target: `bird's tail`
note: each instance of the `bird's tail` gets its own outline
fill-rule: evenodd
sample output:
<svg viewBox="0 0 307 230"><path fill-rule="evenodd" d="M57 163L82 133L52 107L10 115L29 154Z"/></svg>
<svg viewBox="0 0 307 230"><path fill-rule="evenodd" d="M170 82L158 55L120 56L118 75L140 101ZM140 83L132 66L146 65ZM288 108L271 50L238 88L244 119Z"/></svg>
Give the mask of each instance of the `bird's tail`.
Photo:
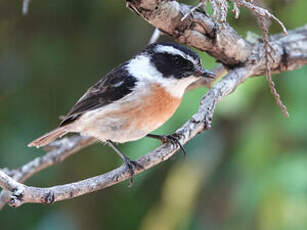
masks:
<svg viewBox="0 0 307 230"><path fill-rule="evenodd" d="M51 131L40 137L36 139L30 143L29 142L28 147L34 147L38 148L46 145L52 142L58 138L63 136L69 132L67 129L67 127L63 126L64 127L59 127Z"/></svg>

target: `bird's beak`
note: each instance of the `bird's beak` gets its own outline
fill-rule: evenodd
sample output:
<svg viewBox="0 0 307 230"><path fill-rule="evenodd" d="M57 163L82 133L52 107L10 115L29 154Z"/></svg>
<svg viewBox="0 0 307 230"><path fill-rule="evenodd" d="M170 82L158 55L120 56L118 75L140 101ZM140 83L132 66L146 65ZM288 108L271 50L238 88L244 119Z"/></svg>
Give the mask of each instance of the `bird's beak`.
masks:
<svg viewBox="0 0 307 230"><path fill-rule="evenodd" d="M197 69L194 73L194 75L198 77L209 78L215 78L215 74L214 73L207 70L201 67L202 68Z"/></svg>

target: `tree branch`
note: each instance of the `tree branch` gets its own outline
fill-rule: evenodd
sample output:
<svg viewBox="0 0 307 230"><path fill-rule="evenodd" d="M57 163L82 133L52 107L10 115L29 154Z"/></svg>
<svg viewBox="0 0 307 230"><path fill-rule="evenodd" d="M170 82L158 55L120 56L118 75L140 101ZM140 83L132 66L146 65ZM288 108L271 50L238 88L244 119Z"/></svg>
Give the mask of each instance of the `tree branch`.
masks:
<svg viewBox="0 0 307 230"><path fill-rule="evenodd" d="M161 31L175 38L178 42L193 46L195 48L207 52L226 66L235 66L244 63L248 58L252 49L252 45L237 34L233 28L226 23L222 25L216 22L204 12L198 11L190 13L193 7L174 1L148 0L127 0L128 7L142 17L148 22ZM186 19L182 20L183 16ZM233 47L230 50L229 47Z"/></svg>
<svg viewBox="0 0 307 230"><path fill-rule="evenodd" d="M10 206L17 207L25 203L43 203L50 204L54 202L69 199L102 189L126 180L130 177L129 171L123 164L122 166L105 174L70 184L55 186L47 188L42 188L27 186L17 182L12 178L8 176L2 171L0 171L0 186L11 192L10 200L9 202ZM184 144L190 140L196 135L206 129L211 128L212 117L217 103L225 96L229 94L243 81L252 73L249 68L239 68L229 72L227 76L213 87L209 91L202 101L199 109L197 113L193 115L193 118L187 122L176 132L180 137L180 143ZM136 162L144 167L141 169L136 169L136 175L168 159L175 154L179 147L171 144L166 144L138 159Z"/></svg>
<svg viewBox="0 0 307 230"><path fill-rule="evenodd" d="M16 181L23 182L35 174L48 167L61 162L73 154L78 152L82 149L96 142L95 138L78 136L74 136L69 138L64 138L55 142L47 147L51 150L42 157L38 157L28 163L17 169L11 171L7 169L3 169L2 172L4 172L10 176ZM6 191L2 190L0 194L0 210L8 202L10 198L10 194ZM5 178L0 178L0 187L8 189L5 185Z"/></svg>
<svg viewBox="0 0 307 230"><path fill-rule="evenodd" d="M130 0L127 5L149 22L159 29L175 38L179 41L193 46L203 51L207 51L228 67L228 74L212 88L208 92L204 97L197 113L176 132L180 137L180 143L184 144L190 140L197 134L211 127L212 118L217 103L232 92L247 78L254 75L265 75L266 69L265 54L262 41L255 43L248 42L239 36L228 24L223 28L204 13L195 11L187 16L182 22L181 18L192 8L174 1L148 0ZM18 206L24 203L51 203L62 200L69 199L116 184L129 178L129 171L123 166L102 175L91 178L74 183L46 188L31 187L17 182L22 182L35 173L66 158L75 152L95 142L93 138L83 137L70 137L56 142L51 145L52 150L42 157L34 160L17 170L12 171L0 170L0 186L10 192L9 205ZM271 36L271 44L275 51L273 57L275 61L271 67L274 73L297 69L301 66L307 64L307 25L289 33L287 37L279 35ZM138 174L166 160L175 154L179 147L171 144L166 144L136 160L145 168L135 170ZM2 190L0 204L9 200ZM220 72L225 72L223 66Z"/></svg>

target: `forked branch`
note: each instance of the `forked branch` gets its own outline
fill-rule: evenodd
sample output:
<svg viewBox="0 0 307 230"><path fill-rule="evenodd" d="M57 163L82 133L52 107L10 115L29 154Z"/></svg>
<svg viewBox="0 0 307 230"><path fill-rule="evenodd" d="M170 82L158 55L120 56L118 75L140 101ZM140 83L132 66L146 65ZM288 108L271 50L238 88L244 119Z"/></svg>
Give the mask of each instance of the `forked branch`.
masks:
<svg viewBox="0 0 307 230"><path fill-rule="evenodd" d="M149 0L130 0L128 6L161 31L172 36L180 42L188 44L203 51L207 51L220 62L224 64L224 67L219 67L219 71L223 74L228 67L228 73L225 77L209 90L202 100L198 112L177 131L180 137L180 143L184 144L190 140L199 133L210 128L215 108L218 102L231 93L248 77L265 74L267 69L266 54L263 48L263 42L251 43L242 38L225 22L225 26L221 26L211 18L204 13L196 10L188 15L192 7L173 1ZM82 137L71 137L56 142L50 146L52 150L42 157L34 160L16 170L0 170L0 186L6 190L1 192L0 207L6 202L15 207L26 203L45 203L49 204L58 201L72 198L116 184L129 178L129 171L123 166L99 176L69 184L43 188L27 186L21 183L37 172L62 160L83 148L95 142L92 138ZM270 44L275 51L272 55L273 62L270 67L273 73L296 69L307 64L307 25L296 30L290 32L288 36L275 35L270 38ZM145 168L135 170L138 174L166 160L175 154L179 147L171 144L166 144L147 154L136 161Z"/></svg>

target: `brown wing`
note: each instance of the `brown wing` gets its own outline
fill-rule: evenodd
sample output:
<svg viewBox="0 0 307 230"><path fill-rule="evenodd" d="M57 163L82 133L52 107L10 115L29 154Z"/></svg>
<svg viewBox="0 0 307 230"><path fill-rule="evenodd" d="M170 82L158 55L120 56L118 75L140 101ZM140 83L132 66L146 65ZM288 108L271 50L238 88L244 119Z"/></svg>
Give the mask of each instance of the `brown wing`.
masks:
<svg viewBox="0 0 307 230"><path fill-rule="evenodd" d="M68 124L75 120L84 113L102 107L122 98L130 93L134 87L136 83L136 79L128 73L126 67L127 63L125 63L114 69L88 90L79 100L72 108L68 114L64 118L60 124L61 127Z"/></svg>

